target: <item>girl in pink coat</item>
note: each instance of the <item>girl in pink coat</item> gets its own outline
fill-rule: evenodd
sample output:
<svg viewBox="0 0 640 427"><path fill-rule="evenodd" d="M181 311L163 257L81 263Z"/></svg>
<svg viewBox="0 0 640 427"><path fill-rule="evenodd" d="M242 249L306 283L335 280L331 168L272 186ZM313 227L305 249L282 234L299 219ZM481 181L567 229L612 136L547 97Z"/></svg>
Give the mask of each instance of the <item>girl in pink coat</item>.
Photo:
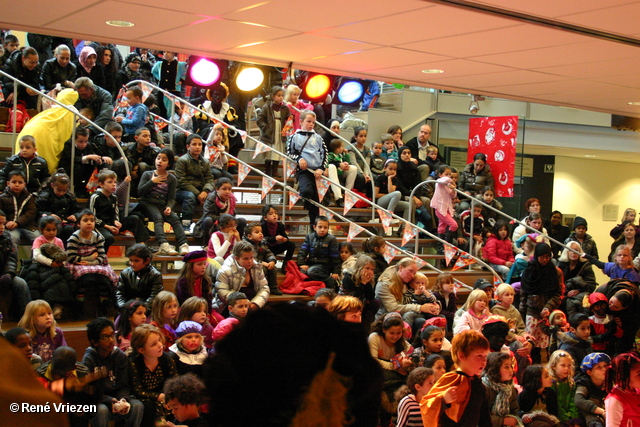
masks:
<svg viewBox="0 0 640 427"><path fill-rule="evenodd" d="M437 231L440 238L450 241L454 238L453 234L457 230L458 226L457 222L453 219L453 199L457 197L455 190L456 186L451 177L452 172L450 167L446 165L441 165L438 169L438 177L433 196L431 200L430 206L434 209L439 222Z"/></svg>

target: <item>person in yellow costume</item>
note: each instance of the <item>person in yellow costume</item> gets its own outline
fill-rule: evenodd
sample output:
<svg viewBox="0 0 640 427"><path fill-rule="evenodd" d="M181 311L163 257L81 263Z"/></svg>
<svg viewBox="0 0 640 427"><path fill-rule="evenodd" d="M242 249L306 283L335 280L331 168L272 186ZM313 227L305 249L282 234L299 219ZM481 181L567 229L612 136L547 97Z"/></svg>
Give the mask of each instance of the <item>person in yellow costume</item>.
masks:
<svg viewBox="0 0 640 427"><path fill-rule="evenodd" d="M73 130L73 124L75 120L75 115L66 109L61 107L56 104L51 108L45 110L38 114L26 123L16 140L14 151L18 153L19 149L18 141L25 135L30 135L35 138L37 146L37 153L47 161L50 173L54 173L57 168L59 157L64 147L65 142L71 138ZM74 106L78 99L78 93L73 89L63 89L56 97L57 101L69 107L74 111L78 112Z"/></svg>

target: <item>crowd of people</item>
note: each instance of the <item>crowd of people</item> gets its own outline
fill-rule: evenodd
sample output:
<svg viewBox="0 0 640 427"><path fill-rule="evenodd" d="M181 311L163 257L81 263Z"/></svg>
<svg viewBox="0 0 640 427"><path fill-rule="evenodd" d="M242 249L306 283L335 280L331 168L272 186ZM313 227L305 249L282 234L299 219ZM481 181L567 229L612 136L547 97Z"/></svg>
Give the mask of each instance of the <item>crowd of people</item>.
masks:
<svg viewBox="0 0 640 427"><path fill-rule="evenodd" d="M122 59L114 46L85 42L77 53L78 65L70 62L76 47L62 42L44 59L34 34L32 46L20 51L11 37L5 37L6 71L35 87L74 94L76 108L110 135L102 134L87 123L79 122L74 134L57 150L37 150L40 138L24 132L19 135L17 154L8 158L0 174L0 288L11 291L19 325L5 332L5 338L20 350L44 386L71 402L93 402L97 411L69 417L74 425L106 426L114 418L132 426L151 426L168 419L189 426L205 425L201 413L215 410L217 402L203 400L205 387L217 391L225 381L207 374L207 364L232 368L211 355L233 351L226 336L240 337L262 315L271 295L282 295L276 273L307 277L314 312L329 313L339 324L360 323L355 335L368 343L371 381L381 387L367 416L381 425L414 426L622 426L639 419L640 358L636 352L635 336L640 326L640 263L635 210L629 208L611 234L613 241L607 261L602 262L585 218L576 217L569 230L556 210L545 224L538 199L526 200L524 224L513 228L493 210L472 201L478 200L500 211L489 163L481 152L461 172L446 164L425 123L416 137L404 143L401 128L395 125L369 145L367 129L356 127L350 149L339 138L339 120L329 121L331 132L317 133L315 106L302 102L297 85L275 86L258 115L261 141L275 149L263 156L266 174L278 175L282 152L297 164L295 176L312 228L299 248L290 240L276 207L265 204L260 222L248 222L236 212L233 164L228 162L232 136L225 125L196 114L186 122L193 134L176 136L175 152L165 146L166 137L154 127L150 108L167 117L171 99L145 94L137 84L126 87L126 104L113 106L121 87L134 79L153 79L163 88L178 95L185 66L169 51L159 59L146 49L138 49ZM457 246L471 245L473 253L487 261L503 280L498 286L479 278L462 308L457 303L455 278L444 272L431 284L412 257L388 265L384 236L367 238L361 250L331 233L331 220L320 214L317 181L322 175L339 182ZM82 316L89 297L98 300L98 315L87 324L88 347L80 362L56 322L64 316ZM154 268L146 221L153 224L159 255L182 256L183 266L172 292L164 289L162 274ZM107 254L117 235L128 233L138 242L127 251L129 266L118 275L109 264ZM229 124L228 88L209 95L204 107ZM334 207L344 205L343 188L334 184L324 203ZM29 240L33 255L19 270L16 246ZM18 98L31 108L37 107L38 94L19 88ZM611 281L598 287L592 266L602 269ZM124 216L127 191L140 202ZM171 246L163 226L170 223L178 246ZM14 86L4 83L5 100L11 103ZM334 355L321 358L329 372ZM89 199L84 210L78 199ZM355 400L346 390L342 399ZM418 192L410 191L427 180ZM278 268L278 254L285 256Z"/></svg>

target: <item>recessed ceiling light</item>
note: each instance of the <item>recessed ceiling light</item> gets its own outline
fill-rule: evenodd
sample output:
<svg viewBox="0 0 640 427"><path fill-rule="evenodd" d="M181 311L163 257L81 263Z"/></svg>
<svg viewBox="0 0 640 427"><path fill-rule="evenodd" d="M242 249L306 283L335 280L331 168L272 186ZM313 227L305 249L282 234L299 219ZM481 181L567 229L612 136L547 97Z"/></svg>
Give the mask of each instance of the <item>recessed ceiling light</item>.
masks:
<svg viewBox="0 0 640 427"><path fill-rule="evenodd" d="M595 155L584 155L584 157L590 158L594 158L597 156Z"/></svg>
<svg viewBox="0 0 640 427"><path fill-rule="evenodd" d="M444 70L436 69L426 69L421 71L423 72L421 73L431 74L435 74L444 73Z"/></svg>
<svg viewBox="0 0 640 427"><path fill-rule="evenodd" d="M640 101L635 101L637 102L628 102L628 105L636 106L640 106Z"/></svg>
<svg viewBox="0 0 640 427"><path fill-rule="evenodd" d="M266 43L265 41L261 41L259 42L255 42L242 45L235 47L238 48L243 48L258 45Z"/></svg>
<svg viewBox="0 0 640 427"><path fill-rule="evenodd" d="M109 21L106 21L106 24L111 26L118 27L133 27L134 25L133 23L126 21L122 21L113 20Z"/></svg>

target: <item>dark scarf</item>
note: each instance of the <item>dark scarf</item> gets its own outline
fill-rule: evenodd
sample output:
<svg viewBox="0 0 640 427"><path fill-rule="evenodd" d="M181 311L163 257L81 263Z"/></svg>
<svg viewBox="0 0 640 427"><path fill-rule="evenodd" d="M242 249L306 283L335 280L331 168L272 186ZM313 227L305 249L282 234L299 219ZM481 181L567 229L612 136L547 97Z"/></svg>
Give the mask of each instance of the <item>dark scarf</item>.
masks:
<svg viewBox="0 0 640 427"><path fill-rule="evenodd" d="M551 260L544 266L538 262L538 257L546 254L551 255L551 250L548 244L541 242L536 245L534 252L533 260L529 264L524 271L521 278L522 290L529 294L536 295L540 295L545 294L548 290L553 289L558 287L558 279L556 269Z"/></svg>

